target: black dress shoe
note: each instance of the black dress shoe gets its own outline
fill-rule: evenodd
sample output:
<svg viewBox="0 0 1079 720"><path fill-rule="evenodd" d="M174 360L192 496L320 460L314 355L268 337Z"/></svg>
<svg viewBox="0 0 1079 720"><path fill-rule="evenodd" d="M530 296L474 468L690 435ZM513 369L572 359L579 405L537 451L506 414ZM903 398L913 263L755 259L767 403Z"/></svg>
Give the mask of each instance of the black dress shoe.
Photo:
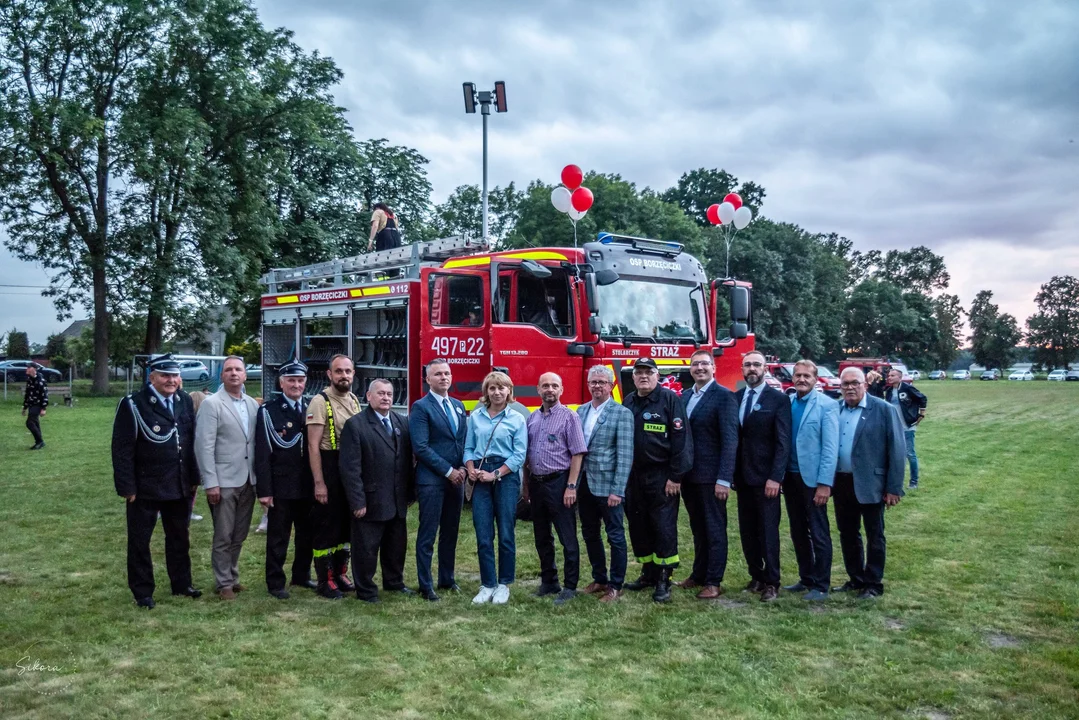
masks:
<svg viewBox="0 0 1079 720"><path fill-rule="evenodd" d="M441 599L434 590L430 589L422 590L418 593L422 598L431 602L437 602Z"/></svg>
<svg viewBox="0 0 1079 720"><path fill-rule="evenodd" d="M763 592L766 586L756 579L749 581L745 587L742 592L746 592L759 593Z"/></svg>
<svg viewBox="0 0 1079 720"><path fill-rule="evenodd" d="M283 588L278 589L274 589L268 591L270 595L280 600L286 600L290 598L290 594Z"/></svg>
<svg viewBox="0 0 1079 720"><path fill-rule="evenodd" d="M878 597L882 594L875 589L869 588L864 589L858 594L857 599L862 600L866 600L873 599Z"/></svg>
<svg viewBox="0 0 1079 720"><path fill-rule="evenodd" d="M389 591L391 592L395 592L402 595L409 596L414 596L418 594L417 592L406 586L395 589Z"/></svg>
<svg viewBox="0 0 1079 720"><path fill-rule="evenodd" d="M202 591L190 586L178 591L173 591L173 596L186 596L195 599L201 597Z"/></svg>
<svg viewBox="0 0 1079 720"><path fill-rule="evenodd" d="M560 585L556 584L551 584L541 583L537 591L532 595L535 597L540 598L545 596L558 594L562 589Z"/></svg>
<svg viewBox="0 0 1079 720"><path fill-rule="evenodd" d="M147 609L147 610L155 608L155 603L152 597L145 597L136 599L136 604L138 607Z"/></svg>
<svg viewBox="0 0 1079 720"><path fill-rule="evenodd" d="M441 585L437 587L438 590L457 593L460 593L461 589L455 582L450 585L446 586Z"/></svg>
<svg viewBox="0 0 1079 720"><path fill-rule="evenodd" d="M364 602L371 604L380 604L382 599L377 595L368 597L357 595L357 599Z"/></svg>
<svg viewBox="0 0 1079 720"><path fill-rule="evenodd" d="M810 589L800 581L796 583L791 585L785 586L782 589L787 592L804 592Z"/></svg>
<svg viewBox="0 0 1079 720"><path fill-rule="evenodd" d="M848 581L840 586L834 586L831 588L832 592L854 592L859 591L862 589L850 581Z"/></svg>
<svg viewBox="0 0 1079 720"><path fill-rule="evenodd" d="M30 449L31 450L36 450L41 449L45 446L43 442L38 442L33 445Z"/></svg>
<svg viewBox="0 0 1079 720"><path fill-rule="evenodd" d="M300 581L293 581L289 584L292 586L304 588L312 590L317 590L317 583L313 580L307 579Z"/></svg>

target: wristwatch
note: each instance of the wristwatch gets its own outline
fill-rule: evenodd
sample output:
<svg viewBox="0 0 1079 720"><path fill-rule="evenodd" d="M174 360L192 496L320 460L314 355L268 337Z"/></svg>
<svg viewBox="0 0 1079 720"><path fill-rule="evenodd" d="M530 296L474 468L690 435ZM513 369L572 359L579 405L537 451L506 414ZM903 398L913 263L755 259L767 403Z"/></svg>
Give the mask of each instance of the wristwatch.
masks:
<svg viewBox="0 0 1079 720"><path fill-rule="evenodd" d="M577 485L578 484L574 483L573 484L567 483L567 486L566 486L568 490L575 490L577 489Z"/></svg>

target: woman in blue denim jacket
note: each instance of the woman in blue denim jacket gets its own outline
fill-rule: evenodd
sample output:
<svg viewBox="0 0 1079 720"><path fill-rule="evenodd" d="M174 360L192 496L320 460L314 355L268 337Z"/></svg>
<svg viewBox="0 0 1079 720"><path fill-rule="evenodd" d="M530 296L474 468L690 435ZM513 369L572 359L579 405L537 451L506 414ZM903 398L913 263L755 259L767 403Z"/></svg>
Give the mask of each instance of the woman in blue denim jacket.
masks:
<svg viewBox="0 0 1079 720"><path fill-rule="evenodd" d="M514 582L516 554L515 534L516 512L521 487L520 470L526 458L527 448L527 431L525 418L508 407L514 401L512 380L504 373L496 371L488 374L483 381L480 405L469 415L464 458L469 480L474 486L471 500L482 586L472 602L476 604L486 603L505 604L509 598L509 585ZM494 540L496 526L498 538L498 560L496 569Z"/></svg>

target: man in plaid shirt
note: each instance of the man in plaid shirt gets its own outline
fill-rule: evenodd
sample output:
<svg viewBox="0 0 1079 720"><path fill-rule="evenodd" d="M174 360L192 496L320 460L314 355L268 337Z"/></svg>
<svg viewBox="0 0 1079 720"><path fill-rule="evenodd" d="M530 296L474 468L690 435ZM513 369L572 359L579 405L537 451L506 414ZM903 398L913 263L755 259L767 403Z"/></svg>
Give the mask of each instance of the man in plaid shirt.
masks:
<svg viewBox="0 0 1079 720"><path fill-rule="evenodd" d="M531 500L535 541L541 565L541 585L535 596L557 595L554 603L560 605L575 596L579 577L579 548L574 504L577 498L577 485L583 457L587 450L580 420L576 413L559 403L563 390L561 377L554 373L540 375L538 388L543 403L540 410L531 414L527 420L528 442L524 496ZM559 587L551 527L553 523L563 549L564 563L564 587Z"/></svg>

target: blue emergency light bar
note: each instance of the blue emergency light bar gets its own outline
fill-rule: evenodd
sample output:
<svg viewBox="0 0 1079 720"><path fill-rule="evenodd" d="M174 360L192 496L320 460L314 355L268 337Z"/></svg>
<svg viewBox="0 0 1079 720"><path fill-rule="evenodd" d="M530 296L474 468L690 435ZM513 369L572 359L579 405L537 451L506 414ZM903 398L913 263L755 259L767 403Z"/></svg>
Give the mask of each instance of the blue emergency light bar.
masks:
<svg viewBox="0 0 1079 720"><path fill-rule="evenodd" d="M603 244L622 243L631 245L636 249L667 253L681 253L684 249L684 245L676 242L649 239L606 232L599 232L596 239Z"/></svg>

